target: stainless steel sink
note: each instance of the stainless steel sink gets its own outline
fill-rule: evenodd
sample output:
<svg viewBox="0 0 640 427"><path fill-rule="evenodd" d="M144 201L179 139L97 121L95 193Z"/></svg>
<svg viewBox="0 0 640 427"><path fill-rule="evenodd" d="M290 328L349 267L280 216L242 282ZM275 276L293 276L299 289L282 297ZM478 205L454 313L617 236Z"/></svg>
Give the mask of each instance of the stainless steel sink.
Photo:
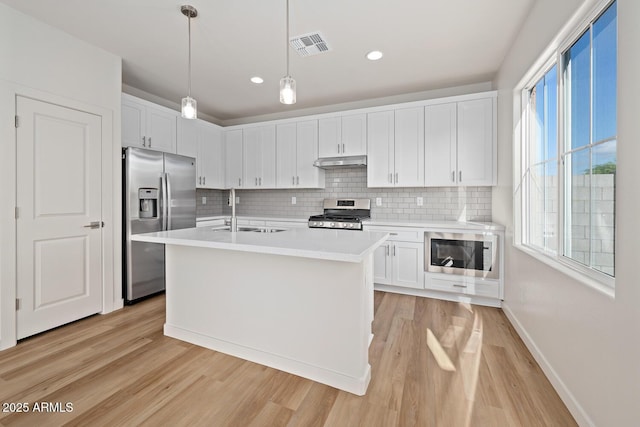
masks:
<svg viewBox="0 0 640 427"><path fill-rule="evenodd" d="M237 232L245 232L268 233L272 233L284 231L286 229L267 227L255 227L239 226ZM229 232L231 227L223 227L221 228L214 228L213 231L216 232L224 231Z"/></svg>

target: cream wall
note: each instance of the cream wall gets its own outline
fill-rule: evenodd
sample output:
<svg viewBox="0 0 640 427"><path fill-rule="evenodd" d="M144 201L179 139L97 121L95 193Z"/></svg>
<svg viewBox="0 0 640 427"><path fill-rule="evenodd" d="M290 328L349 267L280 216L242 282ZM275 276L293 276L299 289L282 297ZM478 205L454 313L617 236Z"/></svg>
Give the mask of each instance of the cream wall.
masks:
<svg viewBox="0 0 640 427"><path fill-rule="evenodd" d="M0 349L15 345L15 222L14 217L15 195L15 133L14 120L16 95L30 96L50 102L59 103L101 115L103 126L103 210L102 214L106 224L103 230L103 278L106 285L103 302L103 311L108 312L122 305L121 293L120 252L119 230L120 226L120 96L121 92L121 62L119 57L85 43L0 3Z"/></svg>
<svg viewBox="0 0 640 427"><path fill-rule="evenodd" d="M638 188L640 181L640 129L637 124L640 113L640 24L640 3L636 0L618 0L619 61L618 90L618 133L616 279L615 299L583 284L531 257L513 246L513 196L518 190L513 184L513 136L519 123L514 111L514 88L575 13L593 8L595 1L566 0L561 2L550 0L537 0L519 35L503 63L494 84L499 91L498 113L499 135L499 186L493 190L493 220L507 225L505 295L504 310L552 382L580 425L609 426L637 426L640 419L640 283L638 264L640 260L640 202Z"/></svg>

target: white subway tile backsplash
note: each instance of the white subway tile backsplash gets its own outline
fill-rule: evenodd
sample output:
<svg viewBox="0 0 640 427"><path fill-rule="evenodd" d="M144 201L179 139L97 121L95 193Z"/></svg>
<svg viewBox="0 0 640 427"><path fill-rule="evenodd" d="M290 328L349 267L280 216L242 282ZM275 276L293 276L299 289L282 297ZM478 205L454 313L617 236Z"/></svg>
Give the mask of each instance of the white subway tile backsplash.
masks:
<svg viewBox="0 0 640 427"><path fill-rule="evenodd" d="M241 197L241 203L236 207L238 215L255 216L270 216L302 218L321 213L323 200L327 198L371 198L372 219L407 220L458 220L491 221L491 187L411 188L366 188L366 168L340 168L326 171L326 189L236 190L237 195ZM231 210L226 204L229 191L219 190L205 190L197 189L197 216L229 215ZM417 206L415 197L423 197L425 206ZM375 197L382 197L382 206L375 206ZM291 205L291 196L297 197L297 205ZM207 205L201 205L202 196L207 197Z"/></svg>

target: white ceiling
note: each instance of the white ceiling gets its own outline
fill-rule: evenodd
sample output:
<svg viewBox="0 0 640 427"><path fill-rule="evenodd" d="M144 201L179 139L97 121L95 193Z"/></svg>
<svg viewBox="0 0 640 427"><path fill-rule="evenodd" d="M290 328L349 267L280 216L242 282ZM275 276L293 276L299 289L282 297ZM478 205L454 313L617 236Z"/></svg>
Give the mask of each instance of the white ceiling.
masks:
<svg viewBox="0 0 640 427"><path fill-rule="evenodd" d="M181 4L191 4L198 9L199 16L192 20L192 96L198 100L199 111L221 120L285 112L294 110L489 81L493 78L534 0L290 0L291 16L291 36L317 31L322 32L333 51L314 56L300 57L292 49L290 72L297 82L297 104L288 107L278 102L279 79L286 73L285 0L50 0L0 0L12 7L123 58L123 84L177 103L187 93L187 18L179 12ZM384 51L384 58L376 62L367 61L364 54L373 49ZM266 80L261 86L248 80L256 74Z"/></svg>

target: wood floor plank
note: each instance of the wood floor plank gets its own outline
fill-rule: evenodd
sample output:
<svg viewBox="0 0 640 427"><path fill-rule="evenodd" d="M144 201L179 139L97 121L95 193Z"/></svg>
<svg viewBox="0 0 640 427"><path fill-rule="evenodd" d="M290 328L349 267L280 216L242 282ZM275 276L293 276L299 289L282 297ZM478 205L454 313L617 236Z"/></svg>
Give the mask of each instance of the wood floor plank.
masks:
<svg viewBox="0 0 640 427"><path fill-rule="evenodd" d="M183 426L328 426L436 427L576 425L569 412L500 309L395 294L376 292L374 296L375 317L373 322L374 338L369 349L372 379L366 396L356 396L309 380L163 336L164 296L157 297L104 316L95 316L22 341L14 348L0 352L0 401L5 402L71 402L74 412L16 414L0 412L0 425L17 426L69 426L160 425ZM446 357L453 369L443 369L436 357Z"/></svg>

